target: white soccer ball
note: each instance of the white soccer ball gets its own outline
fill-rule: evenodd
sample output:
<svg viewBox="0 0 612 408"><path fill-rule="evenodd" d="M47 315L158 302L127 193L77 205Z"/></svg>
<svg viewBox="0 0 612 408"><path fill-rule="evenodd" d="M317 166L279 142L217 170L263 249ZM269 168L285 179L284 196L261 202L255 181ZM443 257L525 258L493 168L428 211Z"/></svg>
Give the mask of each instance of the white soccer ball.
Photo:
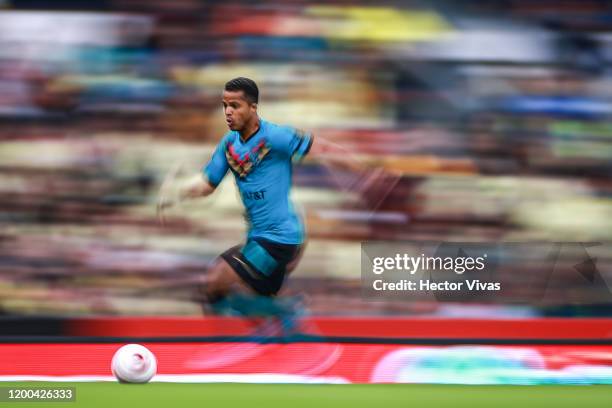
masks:
<svg viewBox="0 0 612 408"><path fill-rule="evenodd" d="M135 383L145 383L151 380L156 373L157 369L157 361L155 356L150 350L143 346L138 344L127 344L118 349L114 355L111 364L111 369L113 374L120 382Z"/></svg>

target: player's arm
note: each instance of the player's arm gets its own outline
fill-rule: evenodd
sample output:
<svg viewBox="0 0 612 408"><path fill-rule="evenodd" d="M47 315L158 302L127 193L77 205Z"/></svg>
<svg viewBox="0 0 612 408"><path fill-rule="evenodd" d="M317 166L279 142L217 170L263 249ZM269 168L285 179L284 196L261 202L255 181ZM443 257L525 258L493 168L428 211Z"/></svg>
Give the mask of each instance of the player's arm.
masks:
<svg viewBox="0 0 612 408"><path fill-rule="evenodd" d="M385 172L382 168L372 169L372 163L367 162L353 152L346 148L323 137L317 135L316 137L309 133L298 130L296 130L288 145L290 154L293 162L300 162L304 159L315 161L333 170L340 169L363 175L362 181L375 180L379 173Z"/></svg>
<svg viewBox="0 0 612 408"><path fill-rule="evenodd" d="M312 144L307 157L329 167L335 167L355 172L363 171L366 167L366 163L348 149L336 143L330 141L322 137L318 136L313 138Z"/></svg>
<svg viewBox="0 0 612 408"><path fill-rule="evenodd" d="M215 186L211 185L205 175L201 174L188 180L177 186L173 186L166 182L162 185L157 205L157 209L158 215L165 210L179 204L184 201L208 196L214 192Z"/></svg>
<svg viewBox="0 0 612 408"><path fill-rule="evenodd" d="M386 194L395 187L401 176L396 174L389 173L381 166L374 161L370 160L367 161L348 149L338 144L318 136L313 140L307 157L318 162L331 170L331 175L334 176L334 170L339 169L351 172L357 176L357 181L346 184L337 179L340 188L344 191L357 193L362 195L375 194L380 194L380 191L373 193L375 188L382 188Z"/></svg>
<svg viewBox="0 0 612 408"><path fill-rule="evenodd" d="M201 174L191 180L189 180L180 188L178 196L179 201L182 201L199 198L208 196L214 192L217 186L212 185L208 179L205 174Z"/></svg>
<svg viewBox="0 0 612 408"><path fill-rule="evenodd" d="M160 191L160 195L157 207L158 214L162 213L164 209L171 207L183 201L207 196L213 193L218 185L225 176L229 168L224 153L225 144L222 141L215 150L211 159L208 163L197 176L191 178L177 186L172 186L169 180L175 178L176 174L170 176L164 183ZM174 173L179 171L175 168Z"/></svg>

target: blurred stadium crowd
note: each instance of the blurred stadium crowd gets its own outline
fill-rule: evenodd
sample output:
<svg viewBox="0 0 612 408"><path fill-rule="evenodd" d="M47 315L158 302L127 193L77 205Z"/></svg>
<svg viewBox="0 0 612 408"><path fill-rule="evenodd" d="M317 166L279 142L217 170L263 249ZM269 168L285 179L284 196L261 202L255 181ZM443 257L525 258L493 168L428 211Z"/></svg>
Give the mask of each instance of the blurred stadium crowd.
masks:
<svg viewBox="0 0 612 408"><path fill-rule="evenodd" d="M612 294L563 274L555 277L557 290L540 302L513 304L513 293L506 292L484 303L460 303L419 300L368 302L360 296L360 242L369 240L610 242L612 236L612 9L606 1L501 0L497 1L236 1L164 0L0 1L0 313L68 315L89 314L198 314L201 309L178 290L154 290L170 280L203 272L220 252L244 238L244 219L230 176L209 201L193 202L171 211L169 226L159 227L155 212L156 194L166 172L179 161L197 172L226 130L219 97L225 81L239 75L257 80L261 90L260 113L267 120L294 125L335 140L375 164L403 176L396 186L359 197L342 189L354 181L355 175L333 173L310 162L296 169L294 195L308 221L309 245L302 263L289 282L287 293L305 293L312 314L387 314L509 316L532 316L552 314L611 314ZM612 247L606 243L595 250L598 269L607 286L612 287ZM518 267L512 272L519 283L522 275L540 273L538 269Z"/></svg>

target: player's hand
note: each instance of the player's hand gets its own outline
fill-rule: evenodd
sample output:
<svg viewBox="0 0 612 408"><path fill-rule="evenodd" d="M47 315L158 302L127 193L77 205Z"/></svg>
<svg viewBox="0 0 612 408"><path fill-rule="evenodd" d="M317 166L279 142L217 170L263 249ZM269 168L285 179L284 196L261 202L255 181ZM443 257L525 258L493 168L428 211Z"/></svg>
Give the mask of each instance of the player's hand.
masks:
<svg viewBox="0 0 612 408"><path fill-rule="evenodd" d="M166 223L165 211L175 205L177 203L170 197L160 192L160 196L157 203L157 210L156 212L157 214L158 221L163 227Z"/></svg>
<svg viewBox="0 0 612 408"><path fill-rule="evenodd" d="M366 195L382 181L387 174L384 168L379 167L372 169L368 169L367 171L363 171L355 187L356 192L361 195Z"/></svg>
<svg viewBox="0 0 612 408"><path fill-rule="evenodd" d="M387 170L383 167L377 167L373 169L369 169L361 174L359 180L354 186L353 191L358 194L366 208L373 212L376 211L392 192L395 189L401 178L401 174L392 172Z"/></svg>
<svg viewBox="0 0 612 408"><path fill-rule="evenodd" d="M179 203L179 198L176 179L182 170L182 164L177 164L167 174L159 190L156 210L158 221L163 227L166 223L165 211Z"/></svg>

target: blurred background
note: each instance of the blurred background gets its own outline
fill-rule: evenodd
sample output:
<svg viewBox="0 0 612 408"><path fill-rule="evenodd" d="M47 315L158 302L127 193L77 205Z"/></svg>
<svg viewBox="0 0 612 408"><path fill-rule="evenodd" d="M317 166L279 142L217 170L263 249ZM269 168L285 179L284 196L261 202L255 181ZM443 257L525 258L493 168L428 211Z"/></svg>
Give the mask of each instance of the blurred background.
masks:
<svg viewBox="0 0 612 408"><path fill-rule="evenodd" d="M306 220L310 244L300 265L289 280L285 293L304 295L310 312L317 315L390 315L479 317L610 316L612 310L612 275L612 209L612 9L607 1L584 0L414 1L293 1L113 0L70 1L0 0L0 313L6 315L200 315L202 309L179 292L149 290L172 280L204 273L219 253L245 239L243 212L230 174L211 199L189 203L169 212L169 225L160 227L155 214L156 195L166 173L179 162L196 171L208 161L214 147L226 131L220 99L224 82L239 75L252 78L260 85L260 115L267 120L299 127L335 141L402 177L398 183L367 197L347 193L342 187L354 182L355 174L334 174L308 161L295 170L293 195ZM448 302L415 297L372 302L360 297L360 242L378 240L489 242L571 241L605 243L594 250L602 285L591 285L570 274L559 274L548 296L528 302L516 301L524 278L544 272L521 265L504 273L515 288L479 301Z"/></svg>

